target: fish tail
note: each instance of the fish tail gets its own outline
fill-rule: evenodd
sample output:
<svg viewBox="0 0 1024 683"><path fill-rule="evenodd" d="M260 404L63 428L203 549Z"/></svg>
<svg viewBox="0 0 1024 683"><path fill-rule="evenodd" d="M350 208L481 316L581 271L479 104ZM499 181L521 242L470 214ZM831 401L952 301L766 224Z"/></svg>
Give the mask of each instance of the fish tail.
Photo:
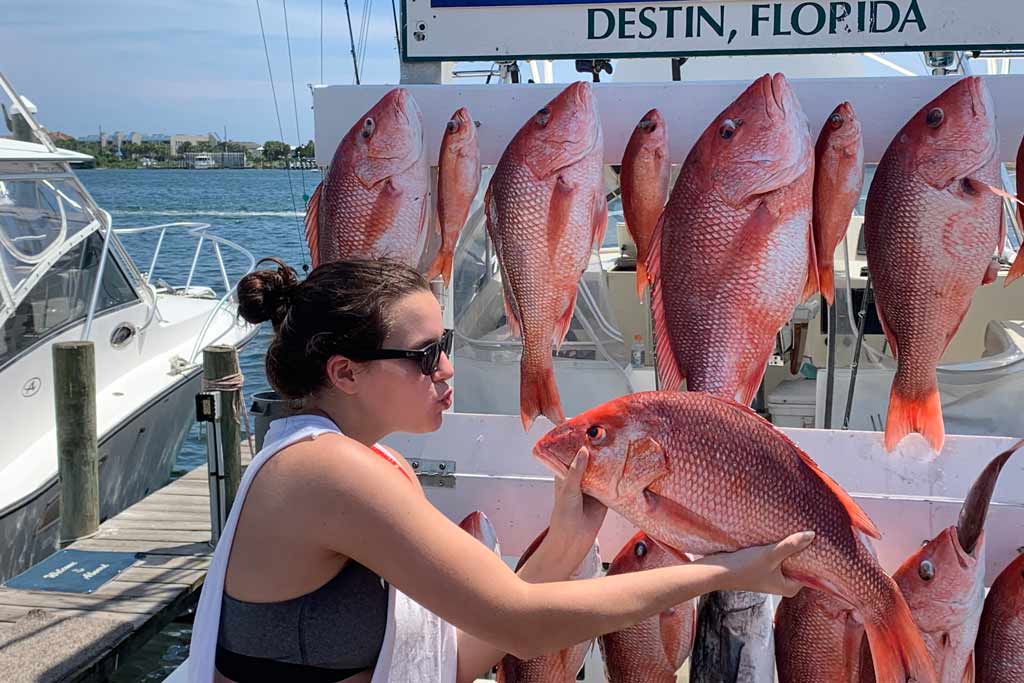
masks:
<svg viewBox="0 0 1024 683"><path fill-rule="evenodd" d="M524 352L524 361L521 373L520 402L522 422L525 430L529 430L535 418L542 414L556 425L565 421L564 415L554 375L553 367L548 354L546 363L533 363L527 366Z"/></svg>
<svg viewBox="0 0 1024 683"><path fill-rule="evenodd" d="M1024 249L1021 249L1004 281L1004 287L1009 285L1019 278L1024 277Z"/></svg>
<svg viewBox="0 0 1024 683"><path fill-rule="evenodd" d="M642 301L644 296L645 291L649 282L646 264L642 261L638 259L636 266L636 285L638 298Z"/></svg>
<svg viewBox="0 0 1024 683"><path fill-rule="evenodd" d="M918 683L936 683L937 679L928 653L919 630L903 597L893 580L886 577L886 594L880 597L883 605L873 613L865 615L865 631L871 654L876 683L904 683L911 681Z"/></svg>
<svg viewBox="0 0 1024 683"><path fill-rule="evenodd" d="M450 285L453 263L453 253L448 249L448 245L442 244L441 248L428 270L426 277L428 281L439 275L443 277L446 289Z"/></svg>
<svg viewBox="0 0 1024 683"><path fill-rule="evenodd" d="M826 300L829 306L834 304L835 291L834 284L834 269L833 264L827 264L819 263L818 269L819 289L822 295Z"/></svg>
<svg viewBox="0 0 1024 683"><path fill-rule="evenodd" d="M908 396L902 391L898 376L893 385L891 391L886 424L884 442L886 450L891 452L906 435L913 432L921 433L936 453L942 450L944 439L944 425L939 391L936 383L923 392L915 392L916 396Z"/></svg>

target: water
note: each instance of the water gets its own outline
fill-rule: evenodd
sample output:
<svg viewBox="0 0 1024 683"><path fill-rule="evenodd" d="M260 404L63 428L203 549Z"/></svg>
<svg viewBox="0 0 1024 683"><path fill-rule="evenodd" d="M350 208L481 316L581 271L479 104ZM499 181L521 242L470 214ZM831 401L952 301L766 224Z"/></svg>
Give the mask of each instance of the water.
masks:
<svg viewBox="0 0 1024 683"><path fill-rule="evenodd" d="M185 221L210 223L220 236L235 241L252 252L256 258L276 256L300 270L304 259L308 262L302 227L303 193L311 193L321 176L316 172L305 172L291 171L292 190L285 170L115 170L95 169L76 172L100 207L111 213L115 228ZM186 658L191 626L172 623L123 663L111 680L115 683L155 682L163 680ZM182 234L167 233L153 277L178 285L185 284L197 241ZM245 381L245 397L268 389L262 361L269 341L270 327L264 324L238 358ZM148 269L159 233L124 236L122 242L140 270ZM175 472L185 472L206 462L205 447L195 426L186 441L175 464ZM224 285L212 250L207 243L197 265L193 284L211 286L223 294ZM234 282L244 271L246 259L222 250L230 279Z"/></svg>

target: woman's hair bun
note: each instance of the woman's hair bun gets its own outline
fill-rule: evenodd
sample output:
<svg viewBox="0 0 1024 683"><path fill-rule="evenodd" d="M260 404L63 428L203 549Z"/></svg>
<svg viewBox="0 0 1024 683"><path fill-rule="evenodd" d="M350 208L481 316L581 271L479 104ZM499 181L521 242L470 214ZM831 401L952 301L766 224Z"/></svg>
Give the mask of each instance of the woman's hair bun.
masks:
<svg viewBox="0 0 1024 683"><path fill-rule="evenodd" d="M258 324L268 320L276 327L283 321L288 312L292 296L299 283L296 273L293 269L277 258L265 258L258 263L271 262L278 266L274 269L258 269L243 277L239 283L237 289L239 315L249 323Z"/></svg>

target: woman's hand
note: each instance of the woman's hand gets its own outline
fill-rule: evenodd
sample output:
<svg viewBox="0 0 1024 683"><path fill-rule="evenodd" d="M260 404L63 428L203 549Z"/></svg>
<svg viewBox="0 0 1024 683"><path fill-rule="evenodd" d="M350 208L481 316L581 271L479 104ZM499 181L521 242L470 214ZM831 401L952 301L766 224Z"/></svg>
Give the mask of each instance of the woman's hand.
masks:
<svg viewBox="0 0 1024 683"><path fill-rule="evenodd" d="M723 582L728 589L765 593L771 593L791 598L802 588L802 584L785 577L781 570L781 563L791 556L805 549L813 542L814 536L813 530L794 534L775 544L746 548L730 553L722 553L702 558L699 563L723 568L727 571Z"/></svg>
<svg viewBox="0 0 1024 683"><path fill-rule="evenodd" d="M581 482L589 460L589 452L584 446L578 452L565 475L561 476L556 475L555 488L555 500L550 522L550 534L561 543L567 543L569 548L581 549L584 553L590 549L605 519L607 508L597 500L583 493L581 489Z"/></svg>

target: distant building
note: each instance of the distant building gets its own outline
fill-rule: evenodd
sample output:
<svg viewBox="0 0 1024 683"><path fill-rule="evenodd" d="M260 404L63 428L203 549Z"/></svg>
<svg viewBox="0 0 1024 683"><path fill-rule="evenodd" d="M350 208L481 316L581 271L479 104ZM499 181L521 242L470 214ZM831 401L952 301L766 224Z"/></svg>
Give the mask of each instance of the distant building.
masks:
<svg viewBox="0 0 1024 683"><path fill-rule="evenodd" d="M178 147L186 142L194 144L203 143L215 143L219 141L216 135L212 133L204 135L195 135L175 134L170 136L170 154L176 157Z"/></svg>

